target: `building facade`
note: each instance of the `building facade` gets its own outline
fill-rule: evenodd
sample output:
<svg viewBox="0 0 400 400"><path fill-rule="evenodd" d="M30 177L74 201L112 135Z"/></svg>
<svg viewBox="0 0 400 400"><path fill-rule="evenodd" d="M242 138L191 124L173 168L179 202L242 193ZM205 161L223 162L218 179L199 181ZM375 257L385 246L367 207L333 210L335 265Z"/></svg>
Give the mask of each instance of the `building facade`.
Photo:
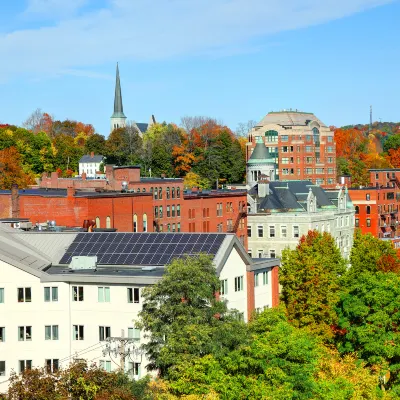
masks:
<svg viewBox="0 0 400 400"><path fill-rule="evenodd" d="M236 237L231 234L99 233L35 233L23 232L0 225L0 377L0 392L6 391L11 370L18 372L31 367L46 367L52 370L66 366L75 359L84 359L97 364L110 371L120 367L121 359L107 351L109 345L120 345L113 338L125 337L129 340L124 346L125 370L137 379L146 374L147 359L140 347L144 340L144 333L134 326L143 305L142 289L161 280L165 269L165 264L187 252L193 254L202 251L211 255L221 283L221 296L227 301L228 307L236 309L246 322L256 308L260 309L276 306L278 302L278 260L251 260Z"/></svg>
<svg viewBox="0 0 400 400"><path fill-rule="evenodd" d="M336 184L336 150L333 132L322 122L314 114L289 110L291 111L270 112L252 129L248 136L247 151L247 159L250 160L258 140L262 140L267 148L278 164L277 174L280 180L307 180L327 188L334 188Z"/></svg>
<svg viewBox="0 0 400 400"><path fill-rule="evenodd" d="M259 181L259 183L249 191L248 201L250 210L248 216L248 249L250 257L280 257L285 248L295 249L301 237L311 230L331 233L343 257L348 258L353 244L354 224L354 216L355 210L345 188L325 192L321 187L306 181L279 181L273 182Z"/></svg>
<svg viewBox="0 0 400 400"><path fill-rule="evenodd" d="M104 156L100 155L96 155L92 152L91 154L82 156L80 160L79 161L79 176L86 175L87 178L95 178L100 170L102 164L104 160Z"/></svg>

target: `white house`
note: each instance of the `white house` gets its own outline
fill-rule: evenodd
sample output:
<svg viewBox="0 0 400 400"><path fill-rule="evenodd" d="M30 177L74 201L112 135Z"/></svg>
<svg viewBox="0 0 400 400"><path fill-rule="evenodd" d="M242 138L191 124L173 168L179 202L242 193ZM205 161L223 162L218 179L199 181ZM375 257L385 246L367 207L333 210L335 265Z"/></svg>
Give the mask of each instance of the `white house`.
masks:
<svg viewBox="0 0 400 400"><path fill-rule="evenodd" d="M104 156L102 155L96 155L92 152L91 154L82 156L80 160L79 161L79 176L83 176L82 175L84 172L88 178L95 178L96 176L96 171L97 173L100 169L100 165L104 160Z"/></svg>
<svg viewBox="0 0 400 400"><path fill-rule="evenodd" d="M135 328L134 321L142 307L141 290L161 279L167 263L174 258L187 254L205 252L213 256L216 269L221 281L221 295L227 302L229 307L237 309L246 321L255 307L259 309L275 306L278 294L277 269L279 264L278 260L258 260L253 262L234 234L147 233L124 233L24 232L0 225L0 393L6 391L11 370L19 372L26 368L47 366L50 370L66 365L73 359L85 359L96 362L109 371L116 369L124 362L125 368L134 378L144 374L147 360L140 347L144 339L144 333ZM124 356L116 356L113 351L124 340Z"/></svg>

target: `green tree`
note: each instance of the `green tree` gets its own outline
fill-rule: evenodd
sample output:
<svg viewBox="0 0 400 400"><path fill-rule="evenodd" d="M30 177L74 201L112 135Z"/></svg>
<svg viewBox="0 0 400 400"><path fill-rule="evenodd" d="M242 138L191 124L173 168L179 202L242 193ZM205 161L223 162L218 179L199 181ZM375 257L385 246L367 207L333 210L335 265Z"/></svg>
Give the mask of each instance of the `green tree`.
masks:
<svg viewBox="0 0 400 400"><path fill-rule="evenodd" d="M396 134L389 136L384 142L383 148L385 152L387 152L391 149L398 149L400 146L400 134Z"/></svg>
<svg viewBox="0 0 400 400"><path fill-rule="evenodd" d="M364 360L371 366L377 365L389 368L391 375L388 385L395 391L396 395L400 397L400 333L399 329L400 323L400 276L391 272L387 273L381 272L373 273L367 271L354 276L346 291L342 294L340 302L337 307L339 322L338 348L341 353L347 353L356 352L360 358Z"/></svg>
<svg viewBox="0 0 400 400"><path fill-rule="evenodd" d="M96 133L87 138L84 149L86 154L91 154L89 153L93 152L97 155L105 155L106 151L106 141L104 136Z"/></svg>
<svg viewBox="0 0 400 400"><path fill-rule="evenodd" d="M376 238L371 234L362 234L361 230L357 229L355 232L353 245L350 257L350 267L346 275L348 280L351 280L359 274L363 272L377 272L378 270L387 271L400 272L400 263L396 251L393 246L392 242L383 240Z"/></svg>
<svg viewBox="0 0 400 400"><path fill-rule="evenodd" d="M55 150L54 163L54 168L59 168L65 171L69 169L76 171L78 170L79 160L83 154L83 148L76 144L72 136L63 134L58 134L53 140L53 146Z"/></svg>
<svg viewBox="0 0 400 400"><path fill-rule="evenodd" d="M339 300L340 278L345 271L346 265L331 235L325 232L309 231L307 235L301 238L296 250L285 249L282 254L282 264L280 272L280 282L282 286L282 299L287 309L288 320L296 327L306 327L315 333L321 335L327 339L332 338L333 334L331 328L337 321L335 306Z"/></svg>
<svg viewBox="0 0 400 400"><path fill-rule="evenodd" d="M233 322L228 316L225 303L217 300L215 294L219 289L219 281L211 258L205 254L194 257L188 257L181 259L175 259L166 269L165 275L157 284L143 290L143 308L139 315L138 326L145 330L148 341L143 345L150 363L148 369L158 369L162 377L168 376L170 368L182 360L191 360L193 357L211 353L214 347L223 346L219 332L226 320ZM245 324L239 324L235 330L240 333L240 326ZM218 341L213 339L217 337Z"/></svg>

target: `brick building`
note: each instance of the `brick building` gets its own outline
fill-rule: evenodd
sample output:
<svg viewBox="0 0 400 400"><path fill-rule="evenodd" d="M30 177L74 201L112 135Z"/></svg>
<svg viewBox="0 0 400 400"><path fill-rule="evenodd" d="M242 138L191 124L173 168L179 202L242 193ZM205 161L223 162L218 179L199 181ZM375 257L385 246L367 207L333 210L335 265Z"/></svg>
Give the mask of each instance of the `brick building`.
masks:
<svg viewBox="0 0 400 400"><path fill-rule="evenodd" d="M270 112L249 132L247 147L247 160L249 160L257 142L261 138L271 155L278 165L278 180L306 180L327 188L334 188L336 184L336 150L333 132L313 114L309 113L289 110L291 111Z"/></svg>
<svg viewBox="0 0 400 400"><path fill-rule="evenodd" d="M114 228L119 231L136 232L223 232L236 233L242 243L246 246L246 190L197 191L196 189L183 191L183 179L163 178L141 178L139 167L119 167L107 166L105 179L86 179L85 175L77 178L58 178L57 173L43 176L38 189L0 191L0 218L18 217L30 219L32 223L54 220L57 225L72 227L82 227L85 220L96 220L96 228Z"/></svg>
<svg viewBox="0 0 400 400"><path fill-rule="evenodd" d="M363 233L370 233L379 238L396 239L400 234L399 220L400 190L400 169L370 169L370 185L366 187L352 188L348 188L349 195L356 209L355 220L355 226L360 228Z"/></svg>

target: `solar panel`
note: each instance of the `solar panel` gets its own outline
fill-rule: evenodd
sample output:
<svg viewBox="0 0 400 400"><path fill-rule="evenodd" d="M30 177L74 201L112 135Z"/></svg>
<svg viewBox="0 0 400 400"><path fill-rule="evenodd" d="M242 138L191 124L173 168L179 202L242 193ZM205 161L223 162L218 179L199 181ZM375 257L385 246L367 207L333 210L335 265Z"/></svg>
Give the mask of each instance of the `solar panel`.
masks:
<svg viewBox="0 0 400 400"><path fill-rule="evenodd" d="M226 235L221 233L204 234L200 233L121 233L117 232L109 233L96 232L94 233L79 233L69 247L61 259L59 264L69 264L73 256L86 256L93 255L97 256L99 265L165 265L173 259L189 255L195 255L202 252L212 255L217 253Z"/></svg>

